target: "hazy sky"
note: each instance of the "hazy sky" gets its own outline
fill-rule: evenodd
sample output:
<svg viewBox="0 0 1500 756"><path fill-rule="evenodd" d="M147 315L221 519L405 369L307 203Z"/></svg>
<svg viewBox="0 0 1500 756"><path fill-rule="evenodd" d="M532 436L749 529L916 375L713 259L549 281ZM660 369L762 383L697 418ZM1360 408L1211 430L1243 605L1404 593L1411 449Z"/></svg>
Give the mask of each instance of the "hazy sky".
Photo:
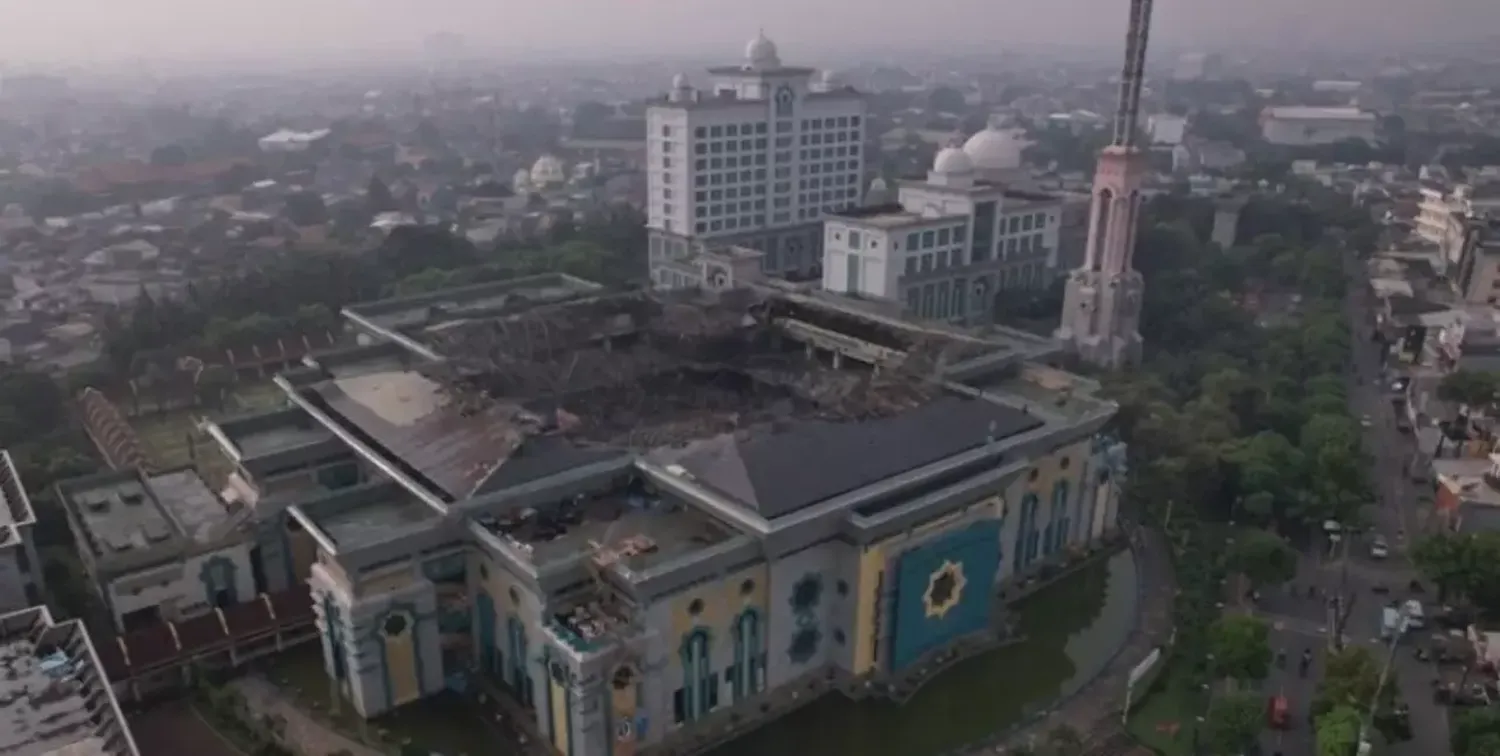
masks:
<svg viewBox="0 0 1500 756"><path fill-rule="evenodd" d="M424 35L445 30L463 34L470 49L505 55L545 49L570 58L649 53L711 53L719 51L731 60L760 26L781 46L785 61L815 63L825 54L989 45L999 47L1026 42L1119 45L1129 0L143 0L0 0L0 61L103 61L122 58L344 58L357 51L382 50L416 55ZM1477 31L1500 31L1500 0L1156 0L1154 38L1164 44L1183 45L1281 41L1307 46L1327 41L1346 48L1368 37L1373 48L1417 36L1430 39L1470 36Z"/></svg>

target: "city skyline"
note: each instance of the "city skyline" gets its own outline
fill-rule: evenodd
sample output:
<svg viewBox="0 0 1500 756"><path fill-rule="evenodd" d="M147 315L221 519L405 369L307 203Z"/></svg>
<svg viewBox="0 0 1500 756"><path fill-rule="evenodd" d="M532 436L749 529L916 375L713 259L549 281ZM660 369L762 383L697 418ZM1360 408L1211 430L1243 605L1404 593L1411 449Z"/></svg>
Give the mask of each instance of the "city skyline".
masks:
<svg viewBox="0 0 1500 756"><path fill-rule="evenodd" d="M108 6L93 0L64 0L33 4L6 0L8 22L0 34L3 63L99 63L121 59L328 61L419 58L430 35L461 31L465 53L500 59L598 59L652 55L706 55L735 50L757 29L763 29L797 57L888 51L898 54L940 44L946 49L970 51L1053 44L1112 50L1119 40L1113 23L1126 9L1118 0L1015 0L1000 7L969 0L943 0L935 5L891 5L876 14L847 0L824 0L812 5L779 0L750 8L726 4L721 10L695 6L691 15L671 0L653 0L626 7L600 0L579 0L563 5L494 6L467 0L440 0L417 7L395 0L271 0L251 5L175 0L139 0L126 6ZM1469 37L1474 29L1500 25L1500 5L1472 0L1444 0L1420 8L1389 2L1376 13L1367 2L1269 0L1255 5L1218 0L1189 3L1176 0L1160 7L1155 38L1163 45L1236 46L1260 42L1305 49L1396 43L1416 44Z"/></svg>

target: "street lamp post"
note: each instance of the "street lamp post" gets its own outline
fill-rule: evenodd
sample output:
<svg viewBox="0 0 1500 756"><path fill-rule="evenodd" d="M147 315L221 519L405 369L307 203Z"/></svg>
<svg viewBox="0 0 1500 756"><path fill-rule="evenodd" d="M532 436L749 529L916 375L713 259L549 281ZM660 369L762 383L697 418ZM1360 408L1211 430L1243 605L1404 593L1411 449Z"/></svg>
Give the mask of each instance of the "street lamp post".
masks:
<svg viewBox="0 0 1500 756"><path fill-rule="evenodd" d="M1407 606L1402 604L1398 612L1398 621L1387 647L1387 656L1378 679L1377 685L1371 697L1367 710L1362 718L1359 734L1359 754L1367 753L1371 747L1369 743L1369 729L1372 725L1379 704L1380 696L1385 687L1395 660L1398 643L1408 630L1411 614Z"/></svg>

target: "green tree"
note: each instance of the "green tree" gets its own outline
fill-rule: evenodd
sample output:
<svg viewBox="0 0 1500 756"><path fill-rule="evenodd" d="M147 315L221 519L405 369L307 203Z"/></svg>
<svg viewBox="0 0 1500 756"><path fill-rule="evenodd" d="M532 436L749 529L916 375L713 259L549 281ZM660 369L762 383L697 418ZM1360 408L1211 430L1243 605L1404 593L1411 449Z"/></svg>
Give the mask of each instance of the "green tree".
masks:
<svg viewBox="0 0 1500 756"><path fill-rule="evenodd" d="M1266 530L1254 529L1238 533L1229 551L1229 564L1231 568L1243 574L1258 588L1280 584L1292 579L1296 573L1298 556L1296 551L1281 536Z"/></svg>
<svg viewBox="0 0 1500 756"><path fill-rule="evenodd" d="M284 204L284 211L286 219L296 226L313 226L327 223L329 216L328 210L322 198L318 193L311 191L299 191L287 195Z"/></svg>
<svg viewBox="0 0 1500 756"><path fill-rule="evenodd" d="M1461 404L1480 411L1486 410L1492 406L1500 392L1500 374L1490 372L1460 369L1445 375L1438 387L1438 396L1445 401Z"/></svg>
<svg viewBox="0 0 1500 756"><path fill-rule="evenodd" d="M1490 743L1500 742L1500 710L1488 708L1471 708L1458 711L1450 735L1452 751L1455 756L1492 756Z"/></svg>
<svg viewBox="0 0 1500 756"><path fill-rule="evenodd" d="M1362 718L1359 710L1352 706L1342 705L1334 708L1316 718L1315 732L1317 756L1354 756L1358 746Z"/></svg>
<svg viewBox="0 0 1500 756"><path fill-rule="evenodd" d="M1476 566L1471 563L1472 551L1470 547L1470 538L1466 535L1445 532L1424 537L1416 543L1411 553L1413 563L1425 578L1433 582L1438 588L1440 601L1448 601L1449 595L1464 593Z"/></svg>
<svg viewBox="0 0 1500 756"><path fill-rule="evenodd" d="M374 214L393 211L399 208L388 185L378 176L373 176L368 184L366 192L366 203L369 213Z"/></svg>
<svg viewBox="0 0 1500 756"><path fill-rule="evenodd" d="M1269 640L1269 628L1264 621L1250 615L1226 615L1216 621L1209 631L1209 651L1214 660L1213 666L1216 673L1224 677L1246 682L1263 680L1268 673L1272 655Z"/></svg>
<svg viewBox="0 0 1500 756"><path fill-rule="evenodd" d="M1486 614L1492 616L1500 616L1500 533L1490 532L1472 533L1441 533L1425 537L1417 543L1412 553L1414 563L1423 575L1437 584L1440 600L1446 600L1453 595L1465 598Z"/></svg>
<svg viewBox="0 0 1500 756"><path fill-rule="evenodd" d="M1351 645L1326 656L1324 663L1324 671L1313 706L1314 717L1318 718L1339 707L1352 707L1362 710L1368 707L1380 684L1382 664L1370 649L1362 646ZM1387 676L1384 687L1380 689L1379 705L1388 708L1395 702L1396 686L1393 674Z"/></svg>
<svg viewBox="0 0 1500 756"><path fill-rule="evenodd" d="M1217 756L1231 756L1243 753L1253 744L1264 727L1265 715L1265 698L1258 692L1236 692L1222 695L1215 698L1205 718L1201 741L1208 753Z"/></svg>

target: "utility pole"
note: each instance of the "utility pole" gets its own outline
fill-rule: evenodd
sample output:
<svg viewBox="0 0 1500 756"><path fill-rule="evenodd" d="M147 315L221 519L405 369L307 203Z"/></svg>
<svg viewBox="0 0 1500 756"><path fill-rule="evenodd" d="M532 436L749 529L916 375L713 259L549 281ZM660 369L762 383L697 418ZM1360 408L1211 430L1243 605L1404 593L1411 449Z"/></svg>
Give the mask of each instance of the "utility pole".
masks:
<svg viewBox="0 0 1500 756"><path fill-rule="evenodd" d="M1340 579L1331 610L1333 616L1331 645L1334 650L1342 650L1347 623L1352 613L1356 597L1353 591L1349 590L1348 545L1356 531L1345 530L1340 536Z"/></svg>
<svg viewBox="0 0 1500 756"><path fill-rule="evenodd" d="M1379 704L1381 694L1385 687L1395 660L1398 643L1407 630L1410 617L1404 604L1399 611L1399 619L1388 644L1387 655L1375 688L1361 722L1359 737L1360 754L1367 751L1368 735Z"/></svg>

